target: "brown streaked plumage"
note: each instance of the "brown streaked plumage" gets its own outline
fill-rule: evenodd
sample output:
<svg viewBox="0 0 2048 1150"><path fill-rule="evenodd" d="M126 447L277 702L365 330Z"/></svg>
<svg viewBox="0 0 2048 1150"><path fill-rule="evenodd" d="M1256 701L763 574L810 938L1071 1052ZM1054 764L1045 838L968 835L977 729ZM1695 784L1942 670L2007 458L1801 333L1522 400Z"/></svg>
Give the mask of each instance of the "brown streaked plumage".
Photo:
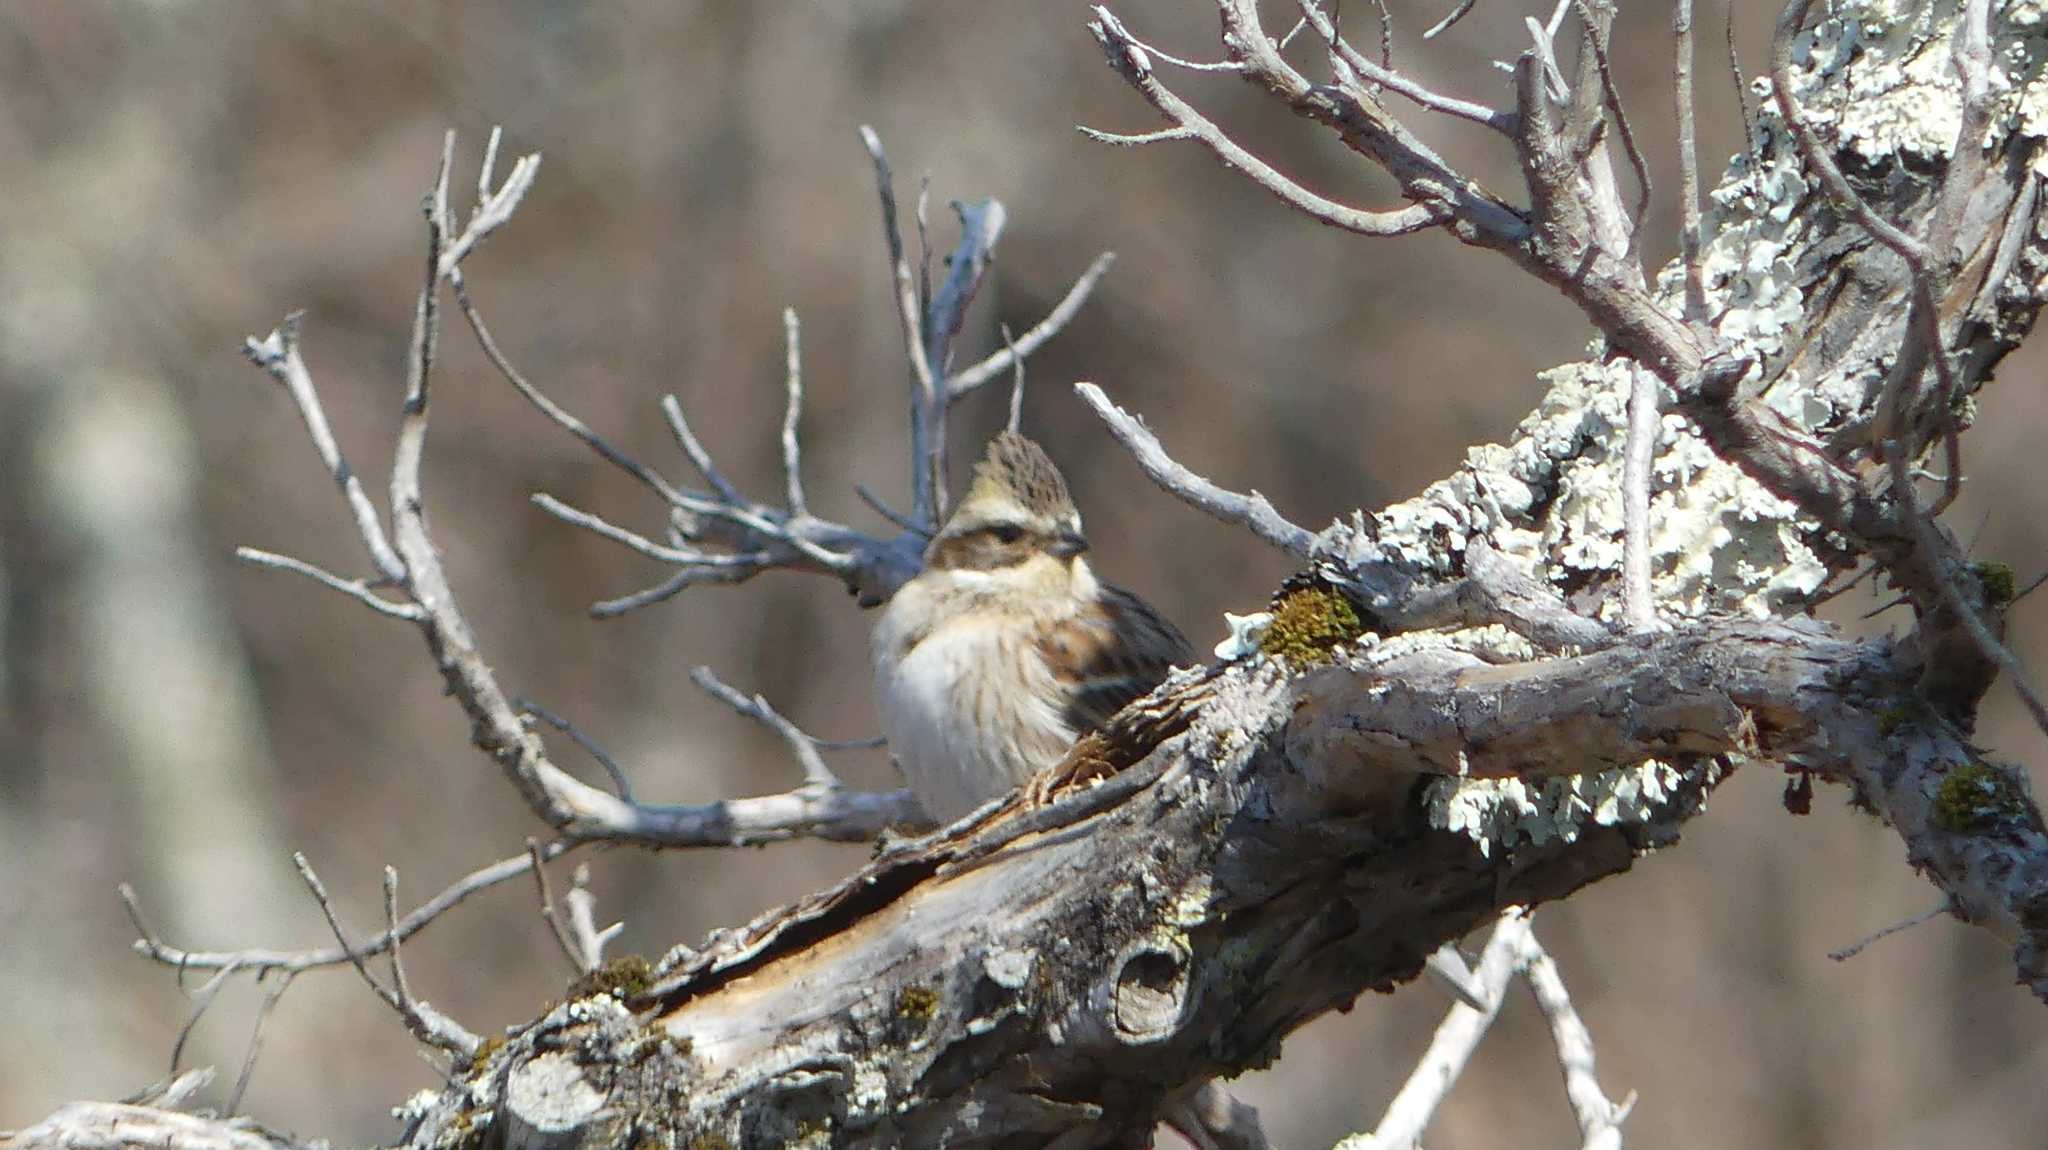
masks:
<svg viewBox="0 0 2048 1150"><path fill-rule="evenodd" d="M1176 662L1191 661L1188 644L1178 631L1136 596L1098 582L1083 555L1088 545L1063 477L1038 444L1007 431L992 441L959 505L926 550L926 570L895 593L875 630L875 660L885 733L910 786L934 816L948 821L1011 789L1058 760L1075 739L1157 685Z"/></svg>

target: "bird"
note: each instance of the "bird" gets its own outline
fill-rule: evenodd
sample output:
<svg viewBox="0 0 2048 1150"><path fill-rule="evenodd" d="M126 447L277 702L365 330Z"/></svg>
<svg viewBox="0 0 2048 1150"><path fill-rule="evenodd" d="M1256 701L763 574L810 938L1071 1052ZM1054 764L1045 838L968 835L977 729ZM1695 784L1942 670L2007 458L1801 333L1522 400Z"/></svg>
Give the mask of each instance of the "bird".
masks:
<svg viewBox="0 0 2048 1150"><path fill-rule="evenodd" d="M872 631L874 666L886 743L917 800L942 826L1006 793L1060 760L1076 739L1158 685L1176 664L1194 661L1184 635L1138 596L1099 581L1087 560L1082 520L1060 471L1039 444L1011 430L992 438L962 498L926 547L923 570L894 593Z"/></svg>

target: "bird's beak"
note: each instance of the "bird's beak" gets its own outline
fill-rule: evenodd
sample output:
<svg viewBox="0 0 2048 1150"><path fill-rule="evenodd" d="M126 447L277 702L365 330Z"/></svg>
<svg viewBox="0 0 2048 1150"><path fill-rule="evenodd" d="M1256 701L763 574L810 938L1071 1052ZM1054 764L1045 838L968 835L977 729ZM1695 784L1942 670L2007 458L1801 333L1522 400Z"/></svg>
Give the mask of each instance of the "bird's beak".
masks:
<svg viewBox="0 0 2048 1150"><path fill-rule="evenodd" d="M1055 537L1049 549L1051 554L1060 559L1069 559L1084 553L1090 548L1087 542L1079 533L1067 532Z"/></svg>

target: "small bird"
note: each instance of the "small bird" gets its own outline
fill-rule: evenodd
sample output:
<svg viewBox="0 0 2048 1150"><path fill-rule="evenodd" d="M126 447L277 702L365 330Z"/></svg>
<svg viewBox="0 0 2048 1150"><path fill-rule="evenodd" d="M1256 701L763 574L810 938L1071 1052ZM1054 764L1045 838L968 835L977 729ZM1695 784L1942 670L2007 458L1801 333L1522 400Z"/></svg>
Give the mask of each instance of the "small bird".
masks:
<svg viewBox="0 0 2048 1150"><path fill-rule="evenodd" d="M873 632L875 669L886 739L914 794L933 817L948 823L1056 763L1076 740L1162 681L1175 663L1192 661L1187 639L1140 598L1098 581L1085 558L1081 519L1060 472L1037 443L1007 430L991 441L965 495L925 551L925 569L895 592Z"/></svg>

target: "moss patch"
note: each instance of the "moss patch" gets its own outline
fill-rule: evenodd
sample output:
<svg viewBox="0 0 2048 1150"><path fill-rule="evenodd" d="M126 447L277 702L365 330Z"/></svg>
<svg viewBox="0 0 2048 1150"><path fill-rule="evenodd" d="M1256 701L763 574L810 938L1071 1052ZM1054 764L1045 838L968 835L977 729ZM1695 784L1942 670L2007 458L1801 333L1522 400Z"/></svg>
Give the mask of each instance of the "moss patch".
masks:
<svg viewBox="0 0 2048 1150"><path fill-rule="evenodd" d="M2017 592L2016 579L2013 569L2006 564L1990 561L1984 561L1971 564L1971 571L1978 581L1989 604L1996 607L2001 607L2011 603Z"/></svg>
<svg viewBox="0 0 2048 1150"><path fill-rule="evenodd" d="M1317 582L1285 590L1271 605L1272 621L1259 643L1259 650L1268 656L1285 659L1298 665L1309 666L1329 662L1335 648L1364 634L1366 628L1355 607L1344 594L1325 584Z"/></svg>
<svg viewBox="0 0 2048 1150"><path fill-rule="evenodd" d="M608 962L578 980L571 988L571 998L581 998L607 994L612 994L622 998L632 998L645 992L652 984L652 966L643 955L625 955Z"/></svg>
<svg viewBox="0 0 2048 1150"><path fill-rule="evenodd" d="M914 983L901 988L895 999L894 1012L896 1019L912 1032L921 1031L927 1027L937 1012L940 1002L939 993L930 987Z"/></svg>
<svg viewBox="0 0 2048 1150"><path fill-rule="evenodd" d="M2031 804L2018 783L2003 770L1985 763L1975 762L1953 766L1947 772L1936 794L1934 818L1940 829L1956 833L1979 832L2003 822L2030 822L2034 817Z"/></svg>

